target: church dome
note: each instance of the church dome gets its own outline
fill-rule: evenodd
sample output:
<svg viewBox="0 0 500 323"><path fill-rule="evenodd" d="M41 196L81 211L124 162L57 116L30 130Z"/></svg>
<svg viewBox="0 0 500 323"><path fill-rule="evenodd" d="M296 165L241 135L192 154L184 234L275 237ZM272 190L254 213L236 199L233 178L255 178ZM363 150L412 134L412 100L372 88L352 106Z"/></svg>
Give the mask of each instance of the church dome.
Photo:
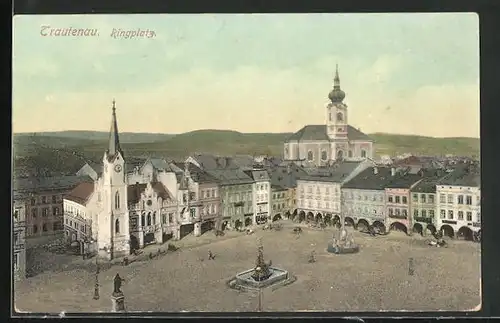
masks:
<svg viewBox="0 0 500 323"><path fill-rule="evenodd" d="M333 103L340 103L344 100L345 96L345 92L343 91L339 88L340 89L334 89L329 93L328 97L332 102Z"/></svg>

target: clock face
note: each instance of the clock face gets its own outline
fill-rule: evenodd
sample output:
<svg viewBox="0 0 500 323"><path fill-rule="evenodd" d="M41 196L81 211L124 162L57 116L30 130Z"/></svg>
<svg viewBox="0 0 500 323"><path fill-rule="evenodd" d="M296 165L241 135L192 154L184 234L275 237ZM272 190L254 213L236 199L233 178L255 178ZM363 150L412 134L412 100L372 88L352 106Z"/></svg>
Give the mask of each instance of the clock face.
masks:
<svg viewBox="0 0 500 323"><path fill-rule="evenodd" d="M114 168L114 169L116 172L120 172L122 169L121 165L116 165Z"/></svg>

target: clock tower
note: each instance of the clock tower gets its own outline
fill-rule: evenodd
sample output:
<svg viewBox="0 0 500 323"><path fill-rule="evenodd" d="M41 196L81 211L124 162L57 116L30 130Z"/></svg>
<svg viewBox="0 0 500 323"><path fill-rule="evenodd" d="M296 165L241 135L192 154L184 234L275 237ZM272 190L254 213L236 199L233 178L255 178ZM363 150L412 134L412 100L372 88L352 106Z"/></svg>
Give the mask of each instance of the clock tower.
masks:
<svg viewBox="0 0 500 323"><path fill-rule="evenodd" d="M113 99L111 126L108 147L103 157L102 191L104 198L103 208L98 218L99 225L98 229L99 243L99 250L100 256L110 259L130 255L130 249L129 219L127 189L124 154L120 146L117 123L115 102Z"/></svg>

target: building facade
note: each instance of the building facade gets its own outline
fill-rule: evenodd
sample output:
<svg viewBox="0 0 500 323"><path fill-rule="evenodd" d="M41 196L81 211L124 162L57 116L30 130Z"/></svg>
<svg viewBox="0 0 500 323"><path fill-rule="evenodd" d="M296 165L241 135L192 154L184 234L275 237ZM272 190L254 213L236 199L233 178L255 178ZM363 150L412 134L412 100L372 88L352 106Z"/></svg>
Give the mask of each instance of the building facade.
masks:
<svg viewBox="0 0 500 323"><path fill-rule="evenodd" d="M413 221L410 215L410 190L422 180L424 175L420 168L415 170L408 168L397 168L391 167L391 182L387 184L385 191L386 195L386 202L388 221L389 228L390 230L394 229L399 230L411 235L413 226Z"/></svg>
<svg viewBox="0 0 500 323"><path fill-rule="evenodd" d="M19 195L14 198L13 207L13 214L12 218L13 228L13 240L12 238L13 256L12 262L13 264L13 275L14 279L18 280L26 278L26 245L25 241L26 227L26 206L25 197Z"/></svg>
<svg viewBox="0 0 500 323"><path fill-rule="evenodd" d="M311 221L315 220L317 221L338 222L341 218L341 189L342 185L363 171L371 163L365 162L342 161L337 163L331 167L306 170L310 174L303 176L297 179L298 205L299 222L304 220Z"/></svg>
<svg viewBox="0 0 500 323"><path fill-rule="evenodd" d="M239 229L253 224L256 218L254 204L254 179L241 168L250 168L246 160L244 167L242 167L240 161L236 161L229 157L221 157L205 154L197 154L186 159L186 162L192 163L213 177L217 179L219 185L221 209L221 224L219 229Z"/></svg>
<svg viewBox="0 0 500 323"><path fill-rule="evenodd" d="M284 160L306 160L306 163L317 166L323 166L327 165L333 161L343 159L364 159L373 157L373 140L364 133L348 124L348 107L343 101L345 97L345 93L340 89L340 80L337 68L334 80L334 87L328 96L330 102L326 105L326 120L325 124L319 125L308 125L304 127L287 139L284 144Z"/></svg>
<svg viewBox="0 0 500 323"><path fill-rule="evenodd" d="M472 239L473 232L477 233L481 231L481 202L480 173L479 166L471 164L458 168L437 184L436 188L437 202L437 228L447 236L455 237L459 236L468 239Z"/></svg>
<svg viewBox="0 0 500 323"><path fill-rule="evenodd" d="M290 190L286 187L275 185L271 185L271 216L273 221L277 221L283 219L287 213L290 214L290 207L291 209L290 200Z"/></svg>
<svg viewBox="0 0 500 323"><path fill-rule="evenodd" d="M24 195L26 228L26 244L28 248L52 242L52 241L62 239L64 235L63 217L63 201L64 195L81 182L92 181L88 176L57 176L55 177L25 178L15 179L13 187L14 192L14 196Z"/></svg>
<svg viewBox="0 0 500 323"><path fill-rule="evenodd" d="M252 190L252 194L253 206L254 214L252 222L254 225L268 222L268 221L272 220L272 214L270 209L271 201L271 185L269 175L267 171L262 168L258 168L254 167L255 169L246 171L245 172L249 177L253 179Z"/></svg>
<svg viewBox="0 0 500 323"><path fill-rule="evenodd" d="M427 235L427 233L435 233L437 230L437 218L436 213L437 205L436 186L442 178L446 176L446 173L442 170L435 170L435 174L423 180L415 185L411 190L410 214L412 215L413 221L413 232L422 234L423 235Z"/></svg>
<svg viewBox="0 0 500 323"><path fill-rule="evenodd" d="M385 188L392 181L391 172L391 168L385 167L376 166L367 168L349 181L344 184L342 188L342 210L346 224L354 226L359 229L363 227L373 226L379 228L383 233L388 230L390 225L387 217L386 198Z"/></svg>

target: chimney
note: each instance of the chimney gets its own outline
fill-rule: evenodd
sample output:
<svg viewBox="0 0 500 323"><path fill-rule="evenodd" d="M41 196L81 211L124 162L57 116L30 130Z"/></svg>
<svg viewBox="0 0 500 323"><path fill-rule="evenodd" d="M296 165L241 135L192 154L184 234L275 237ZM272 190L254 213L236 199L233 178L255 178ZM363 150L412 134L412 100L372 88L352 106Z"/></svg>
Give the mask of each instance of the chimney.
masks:
<svg viewBox="0 0 500 323"><path fill-rule="evenodd" d="M396 172L396 169L393 167L391 167L391 176L395 176Z"/></svg>
<svg viewBox="0 0 500 323"><path fill-rule="evenodd" d="M376 176L378 173L378 169L375 165L375 167L373 167L373 172Z"/></svg>

